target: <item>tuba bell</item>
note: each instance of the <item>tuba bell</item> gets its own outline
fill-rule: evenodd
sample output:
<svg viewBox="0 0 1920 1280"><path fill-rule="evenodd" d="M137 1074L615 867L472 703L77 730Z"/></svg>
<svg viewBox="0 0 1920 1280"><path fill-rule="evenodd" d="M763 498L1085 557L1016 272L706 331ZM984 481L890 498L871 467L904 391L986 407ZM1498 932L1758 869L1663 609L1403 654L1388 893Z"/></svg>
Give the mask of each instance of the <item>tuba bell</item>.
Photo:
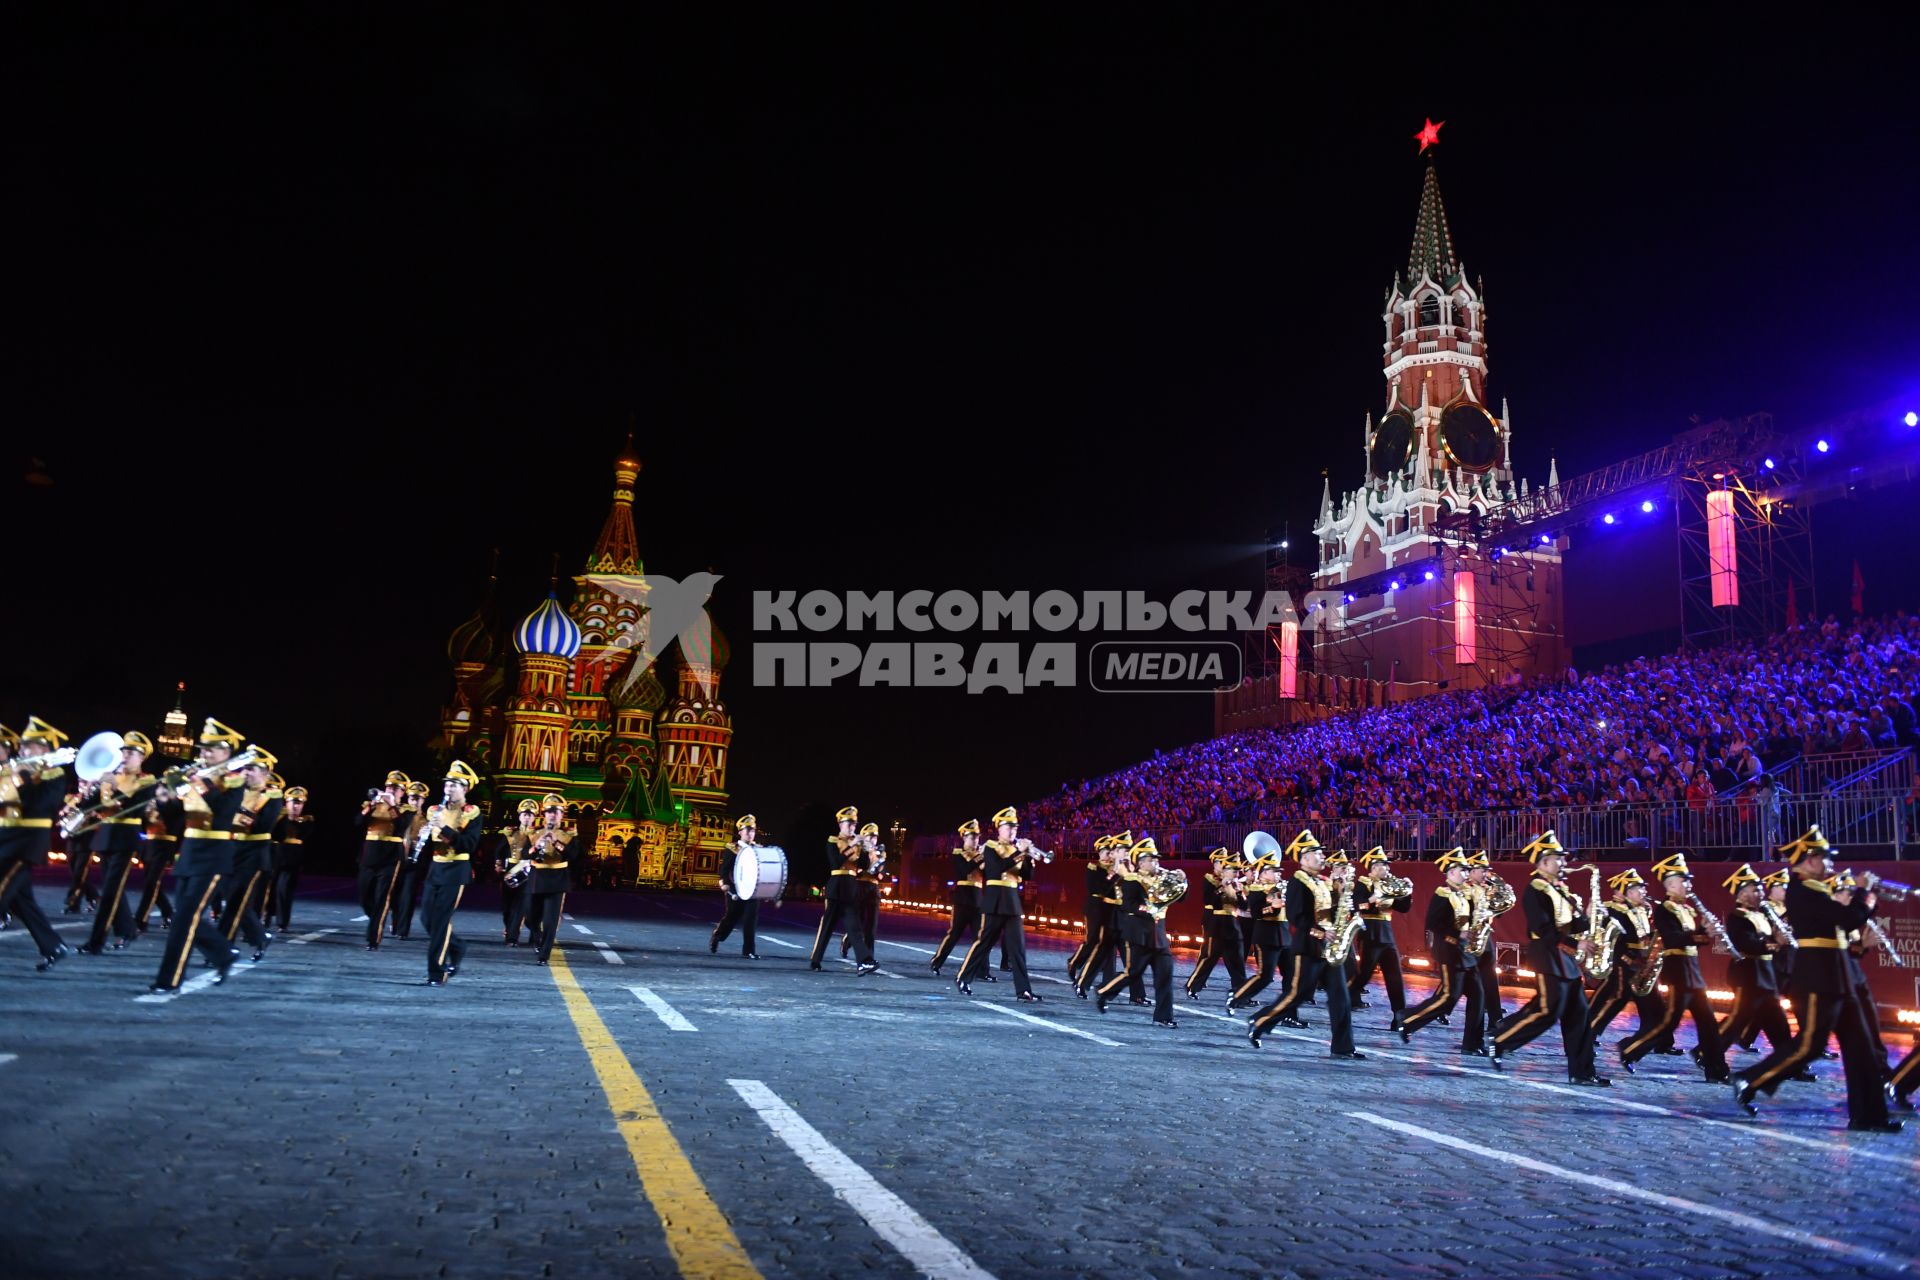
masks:
<svg viewBox="0 0 1920 1280"><path fill-rule="evenodd" d="M75 774L83 781L95 783L118 768L124 743L120 734L110 731L103 731L87 739L79 748L74 761Z"/></svg>
<svg viewBox="0 0 1920 1280"><path fill-rule="evenodd" d="M1283 847L1273 835L1264 831L1256 830L1251 832L1244 838L1242 847L1243 855L1249 864L1263 857L1281 854Z"/></svg>

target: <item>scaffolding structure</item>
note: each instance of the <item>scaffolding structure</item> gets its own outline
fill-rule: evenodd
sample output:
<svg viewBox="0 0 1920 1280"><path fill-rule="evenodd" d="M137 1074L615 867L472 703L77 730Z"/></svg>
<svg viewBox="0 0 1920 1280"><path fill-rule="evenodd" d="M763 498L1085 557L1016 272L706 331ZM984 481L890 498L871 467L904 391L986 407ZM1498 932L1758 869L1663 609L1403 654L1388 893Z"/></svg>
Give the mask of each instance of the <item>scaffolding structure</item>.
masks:
<svg viewBox="0 0 1920 1280"><path fill-rule="evenodd" d="M1811 507L1795 497L1749 487L1737 470L1695 467L1674 478L1671 491L1675 516L1681 602L1682 645L1689 648L1709 647L1758 638L1784 629L1790 605L1803 616L1818 616L1812 557ZM1725 517L1731 524L1733 555L1729 564L1738 577L1736 598L1715 604L1714 544L1709 503L1716 493L1724 493ZM1799 475L1769 472L1789 494L1800 485Z"/></svg>

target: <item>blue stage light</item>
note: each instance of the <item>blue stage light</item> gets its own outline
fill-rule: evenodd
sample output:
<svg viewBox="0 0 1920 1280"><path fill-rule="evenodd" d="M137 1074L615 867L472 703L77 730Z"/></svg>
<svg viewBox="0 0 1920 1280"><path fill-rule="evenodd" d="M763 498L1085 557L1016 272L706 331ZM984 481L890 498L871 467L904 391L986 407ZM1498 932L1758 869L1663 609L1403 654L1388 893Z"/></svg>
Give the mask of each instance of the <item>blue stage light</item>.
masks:
<svg viewBox="0 0 1920 1280"><path fill-rule="evenodd" d="M1776 465L1775 459L1768 457L1764 461L1764 467L1769 470L1775 469Z"/></svg>
<svg viewBox="0 0 1920 1280"><path fill-rule="evenodd" d="M1906 426L1911 427L1920 426L1920 412L1910 411L1904 415L1903 420Z"/></svg>
<svg viewBox="0 0 1920 1280"><path fill-rule="evenodd" d="M1433 571L1429 570L1424 573L1423 577L1425 581L1432 581L1434 577Z"/></svg>
<svg viewBox="0 0 1920 1280"><path fill-rule="evenodd" d="M1553 539L1551 534L1547 533L1542 533L1539 538L1541 545L1551 545Z"/></svg>
<svg viewBox="0 0 1920 1280"><path fill-rule="evenodd" d="M1828 453L1830 449L1829 441L1823 438L1819 440L1816 445L1817 450L1823 454Z"/></svg>
<svg viewBox="0 0 1920 1280"><path fill-rule="evenodd" d="M1616 523L1616 519L1614 513L1608 513L1603 518L1603 523L1610 526Z"/></svg>
<svg viewBox="0 0 1920 1280"><path fill-rule="evenodd" d="M1650 500L1643 500L1640 510L1644 513L1651 513L1655 508L1655 504Z"/></svg>

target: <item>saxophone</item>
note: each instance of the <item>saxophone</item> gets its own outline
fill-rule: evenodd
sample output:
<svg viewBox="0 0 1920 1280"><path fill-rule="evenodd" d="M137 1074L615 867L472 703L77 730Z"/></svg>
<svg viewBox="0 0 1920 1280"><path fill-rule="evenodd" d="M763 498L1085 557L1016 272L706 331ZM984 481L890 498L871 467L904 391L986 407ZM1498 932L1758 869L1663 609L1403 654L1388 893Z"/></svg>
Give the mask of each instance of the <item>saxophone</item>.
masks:
<svg viewBox="0 0 1920 1280"><path fill-rule="evenodd" d="M1642 997L1650 995L1656 990L1661 972L1664 948L1653 920L1652 907L1647 907L1647 924L1649 943L1646 955L1631 979L1631 989L1634 995Z"/></svg>
<svg viewBox="0 0 1920 1280"><path fill-rule="evenodd" d="M1342 966L1352 953L1354 940L1364 924L1354 911L1351 879L1344 879L1328 930L1328 937L1324 944L1324 960L1329 965Z"/></svg>
<svg viewBox="0 0 1920 1280"><path fill-rule="evenodd" d="M1484 894L1475 896L1475 911L1469 932L1469 954L1477 956L1483 954L1490 939L1496 918L1511 908L1517 899L1512 887L1499 877L1490 875L1487 884L1483 886Z"/></svg>
<svg viewBox="0 0 1920 1280"><path fill-rule="evenodd" d="M1688 892L1687 901L1699 915L1714 939L1711 950L1716 954L1731 956L1737 955L1722 921L1704 906L1696 894Z"/></svg>
<svg viewBox="0 0 1920 1280"><path fill-rule="evenodd" d="M1580 964L1582 974L1595 981L1604 981L1612 971L1617 940L1622 931L1618 922L1604 905L1601 896L1599 867L1595 865L1590 867L1590 898L1589 925L1583 940L1586 944Z"/></svg>

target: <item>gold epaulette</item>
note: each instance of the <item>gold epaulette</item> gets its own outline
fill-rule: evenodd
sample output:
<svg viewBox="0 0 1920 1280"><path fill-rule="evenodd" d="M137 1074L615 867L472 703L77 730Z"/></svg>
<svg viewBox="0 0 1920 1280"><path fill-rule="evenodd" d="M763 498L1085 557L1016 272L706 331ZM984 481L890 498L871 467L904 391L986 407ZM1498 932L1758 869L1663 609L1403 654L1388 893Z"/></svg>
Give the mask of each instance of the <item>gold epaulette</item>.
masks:
<svg viewBox="0 0 1920 1280"><path fill-rule="evenodd" d="M1557 887L1540 877L1536 876L1530 880L1530 886L1550 894Z"/></svg>

